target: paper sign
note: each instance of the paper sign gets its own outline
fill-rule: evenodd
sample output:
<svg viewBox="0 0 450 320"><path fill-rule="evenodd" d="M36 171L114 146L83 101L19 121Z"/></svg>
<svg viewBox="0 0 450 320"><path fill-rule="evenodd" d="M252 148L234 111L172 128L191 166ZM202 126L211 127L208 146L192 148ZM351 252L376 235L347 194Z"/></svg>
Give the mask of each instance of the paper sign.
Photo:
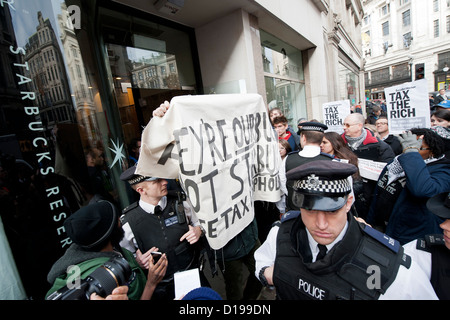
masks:
<svg viewBox="0 0 450 320"><path fill-rule="evenodd" d="M329 127L327 131L331 131L339 133L343 133L344 132L343 128L343 124L346 117L351 113L350 108L350 100L343 100L341 101L337 101L325 103L322 105L323 117L324 121L322 122Z"/></svg>
<svg viewBox="0 0 450 320"><path fill-rule="evenodd" d="M390 134L399 134L412 128L429 128L431 124L430 119L430 112L427 85L427 79L422 79L420 80L406 83L384 89L386 101L387 114Z"/></svg>
<svg viewBox="0 0 450 320"><path fill-rule="evenodd" d="M386 163L382 162L378 162L370 160L359 158L358 161L358 166L360 175L364 178L377 181L383 169L386 165Z"/></svg>
<svg viewBox="0 0 450 320"><path fill-rule="evenodd" d="M185 271L177 272L174 275L175 295L175 299L181 299L185 295L192 290L201 287L200 279L199 270L200 269L196 268Z"/></svg>

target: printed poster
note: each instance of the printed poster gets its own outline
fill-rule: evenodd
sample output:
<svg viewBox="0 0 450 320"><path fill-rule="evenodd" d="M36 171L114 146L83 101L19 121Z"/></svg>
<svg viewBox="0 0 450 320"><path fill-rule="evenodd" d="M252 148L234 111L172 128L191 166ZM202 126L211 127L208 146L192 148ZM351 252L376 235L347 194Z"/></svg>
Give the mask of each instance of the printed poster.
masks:
<svg viewBox="0 0 450 320"><path fill-rule="evenodd" d="M322 105L323 117L324 120L323 123L328 126L327 132L330 131L336 132L341 134L344 132L343 128L343 124L346 117L351 113L350 108L350 100L343 100L341 101L337 101L325 103Z"/></svg>
<svg viewBox="0 0 450 320"><path fill-rule="evenodd" d="M430 111L427 86L427 79L422 79L420 80L406 83L384 89L386 100L387 114L389 125L389 130L390 134L399 134L412 128L428 128L431 126L430 117Z"/></svg>

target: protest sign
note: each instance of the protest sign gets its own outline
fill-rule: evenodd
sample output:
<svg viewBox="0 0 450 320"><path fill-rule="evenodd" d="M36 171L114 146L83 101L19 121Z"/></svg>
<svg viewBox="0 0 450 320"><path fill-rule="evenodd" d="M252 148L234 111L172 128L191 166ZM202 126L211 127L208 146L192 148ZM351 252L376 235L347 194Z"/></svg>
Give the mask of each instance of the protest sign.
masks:
<svg viewBox="0 0 450 320"><path fill-rule="evenodd" d="M337 101L325 103L322 106L324 124L328 126L328 131L333 131L339 133L343 133L343 124L345 119L350 113L350 100L343 100L341 101Z"/></svg>
<svg viewBox="0 0 450 320"><path fill-rule="evenodd" d="M205 230L209 244L214 249L219 249L251 223L254 217L253 200L276 202L280 199L280 185L278 172L281 162L278 147L278 138L271 125L267 110L261 96L256 94L222 94L220 95L182 96L172 98L170 106L164 117L153 117L142 133L141 151L136 171L138 174L168 178L179 178L198 218Z"/></svg>
<svg viewBox="0 0 450 320"><path fill-rule="evenodd" d="M359 172L362 177L367 179L376 181L378 180L379 176L386 165L387 164L383 162L379 162L366 159L359 158L358 161L358 166Z"/></svg>
<svg viewBox="0 0 450 320"><path fill-rule="evenodd" d="M429 128L431 124L430 121L430 113L427 86L427 81L425 78L420 80L406 83L384 89L386 98L387 115L389 124L389 132L392 134L398 134L413 128Z"/></svg>

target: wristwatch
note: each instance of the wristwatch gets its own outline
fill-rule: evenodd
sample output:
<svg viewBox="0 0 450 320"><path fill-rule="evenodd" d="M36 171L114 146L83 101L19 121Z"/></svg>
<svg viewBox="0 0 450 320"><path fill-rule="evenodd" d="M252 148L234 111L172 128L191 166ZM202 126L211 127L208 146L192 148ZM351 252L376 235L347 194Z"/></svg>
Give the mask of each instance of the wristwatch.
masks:
<svg viewBox="0 0 450 320"><path fill-rule="evenodd" d="M265 287L269 287L268 281L267 280L265 276L264 277L264 273L265 269L269 267L270 266L265 266L260 269L259 275L259 279L263 286Z"/></svg>

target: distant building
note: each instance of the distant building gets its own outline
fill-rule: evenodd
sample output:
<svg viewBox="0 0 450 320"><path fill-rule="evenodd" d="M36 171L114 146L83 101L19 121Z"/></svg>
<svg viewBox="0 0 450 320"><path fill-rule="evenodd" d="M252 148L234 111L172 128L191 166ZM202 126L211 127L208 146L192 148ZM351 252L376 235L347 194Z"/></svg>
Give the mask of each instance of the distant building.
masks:
<svg viewBox="0 0 450 320"><path fill-rule="evenodd" d="M403 83L423 78L427 79L429 93L447 87L450 82L450 73L446 68L450 67L450 1L444 0L416 1L408 0L363 0L364 14L361 31L362 35L362 49L364 61L365 94L368 99L384 99L384 88Z"/></svg>

